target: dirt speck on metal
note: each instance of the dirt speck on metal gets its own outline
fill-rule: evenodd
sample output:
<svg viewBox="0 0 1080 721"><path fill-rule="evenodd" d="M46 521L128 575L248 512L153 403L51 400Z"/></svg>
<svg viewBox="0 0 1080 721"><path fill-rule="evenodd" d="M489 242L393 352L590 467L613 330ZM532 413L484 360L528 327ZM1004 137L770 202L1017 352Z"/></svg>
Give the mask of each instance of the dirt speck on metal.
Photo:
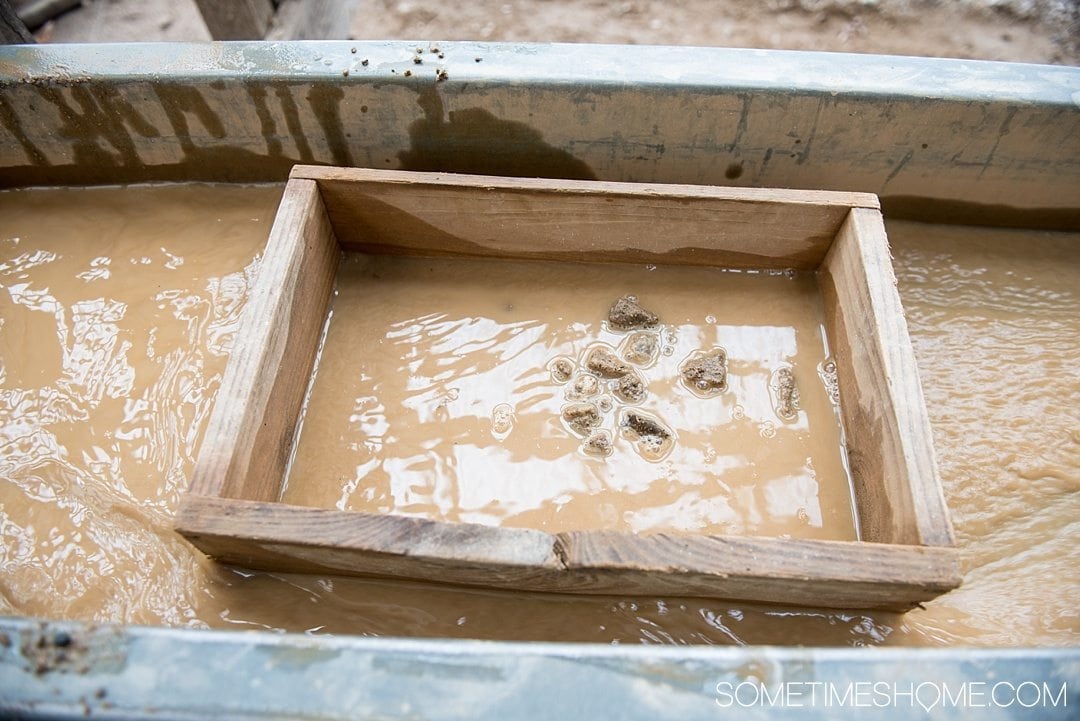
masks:
<svg viewBox="0 0 1080 721"><path fill-rule="evenodd" d="M39 676L55 673L72 674L85 674L91 671L118 670L126 661L126 646L123 633L118 627L83 626L76 624L59 626L43 622L22 629L19 634L19 652L32 673Z"/></svg>

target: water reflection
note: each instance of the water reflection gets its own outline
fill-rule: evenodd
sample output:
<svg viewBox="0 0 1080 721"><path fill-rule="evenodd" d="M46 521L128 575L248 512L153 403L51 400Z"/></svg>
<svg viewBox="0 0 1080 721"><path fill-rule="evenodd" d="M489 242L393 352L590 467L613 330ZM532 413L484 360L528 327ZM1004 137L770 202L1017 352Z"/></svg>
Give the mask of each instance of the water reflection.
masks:
<svg viewBox="0 0 1080 721"><path fill-rule="evenodd" d="M965 585L922 609L905 615L791 608L677 598L589 598L448 588L415 583L240 571L210 563L172 532L170 525L213 401L280 188L174 186L166 188L0 191L0 613L93 621L342 634L670 644L943 645L1071 645L1077 638L1075 523L1080 514L1080 434L1076 426L1080 315L1076 312L1080 245L1075 236L890 224L897 272L927 397L946 492L963 554ZM337 487L326 505L374 492L362 483L380 462L376 447L392 436L385 404L359 393L343 401L341 417L363 431L350 438L347 483ZM699 453L687 465L716 465L731 496L758 514L798 514L790 493L810 495L784 476L775 492L756 494L753 482L729 478L729 469L753 460L744 450L707 442L706 430L688 430ZM556 308L557 329L581 343L592 331L571 316L604 312L583 299L569 312ZM445 385L445 392L425 396L424 404L461 404L440 372L460 361L431 366L424 388ZM549 406L539 377L512 377L537 399L517 406L524 419ZM726 422L745 422L755 434L766 407L726 404ZM515 298L505 297L483 316L507 324ZM670 320L680 326L699 326L710 310ZM461 432L490 433L491 417L470 411L479 426ZM547 444L562 431L558 425L532 425ZM454 454L458 475L483 457ZM691 492L709 482L701 475L679 478ZM479 499L466 501L478 514L488 513ZM617 518L616 505L600 503L603 512ZM644 278L663 276L667 269L654 267ZM777 423L777 437L797 428Z"/></svg>
<svg viewBox="0 0 1080 721"><path fill-rule="evenodd" d="M645 281L643 267L439 260L347 256L338 280L329 327L292 472L283 500L293 503L556 531L603 527L638 531L728 532L844 539L854 537L849 484L840 454L836 415L816 371L826 354L820 332L820 309L813 278L721 273L710 269L659 269L648 276L649 293L639 295L661 315L661 327L644 331L614 331L605 320L611 302ZM701 395L685 385L681 370L688 356L723 343L729 349L728 382L720 391ZM772 387L777 369L791 369L799 365L808 403L788 417L778 415ZM650 419L660 436L624 428L633 414Z"/></svg>

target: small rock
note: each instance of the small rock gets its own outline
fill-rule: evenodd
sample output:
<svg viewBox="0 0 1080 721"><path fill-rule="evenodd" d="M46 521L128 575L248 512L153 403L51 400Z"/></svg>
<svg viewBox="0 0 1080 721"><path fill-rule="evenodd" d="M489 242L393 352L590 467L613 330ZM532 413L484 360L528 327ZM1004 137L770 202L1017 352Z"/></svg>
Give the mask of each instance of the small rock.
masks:
<svg viewBox="0 0 1080 721"><path fill-rule="evenodd" d="M673 448L676 440L673 431L663 424L660 420L645 413L634 410L624 411L620 425L624 428L623 434L633 442L633 446L637 453L645 460L655 462L662 460Z"/></svg>
<svg viewBox="0 0 1080 721"><path fill-rule="evenodd" d="M591 403L573 403L564 407L561 414L563 419L572 430L582 436L588 436L594 428L601 424L601 416L597 407Z"/></svg>
<svg viewBox="0 0 1080 721"><path fill-rule="evenodd" d="M838 405L840 400L839 394L837 368L836 364L833 360L828 359L819 366L818 372L829 398L830 402L834 405Z"/></svg>
<svg viewBox="0 0 1080 721"><path fill-rule="evenodd" d="M661 455L664 450L664 439L658 436L642 436L638 441L638 445L642 455L647 458L653 458Z"/></svg>
<svg viewBox="0 0 1080 721"><path fill-rule="evenodd" d="M500 403L493 408L492 415L492 434L497 440L501 440L507 437L513 429L514 424L513 407L506 403Z"/></svg>
<svg viewBox="0 0 1080 721"><path fill-rule="evenodd" d="M644 414L634 411L626 413L625 422L627 427L640 437L653 436L663 440L671 437L671 433L658 421Z"/></svg>
<svg viewBox="0 0 1080 721"><path fill-rule="evenodd" d="M779 369L776 373L776 389L777 403L776 410L778 415L785 420L794 420L798 414L800 398L792 369L785 367Z"/></svg>
<svg viewBox="0 0 1080 721"><path fill-rule="evenodd" d="M685 362L681 369L682 378L689 388L700 393L710 394L727 390L727 366L726 351L722 348L715 348L709 351L696 355Z"/></svg>
<svg viewBox="0 0 1080 721"><path fill-rule="evenodd" d="M603 456L607 456L611 454L613 450L613 443L611 435L608 431L600 430L592 433L583 443L582 447L585 452L591 455Z"/></svg>
<svg viewBox="0 0 1080 721"><path fill-rule="evenodd" d="M647 394L647 386L643 379L635 372L631 371L620 378L614 391L615 395L625 402L630 403L639 403L644 399Z"/></svg>
<svg viewBox="0 0 1080 721"><path fill-rule="evenodd" d="M574 372L574 364L572 360L563 356L554 358L549 364L548 368L554 381L561 384L569 381Z"/></svg>
<svg viewBox="0 0 1080 721"><path fill-rule="evenodd" d="M598 379L593 375L583 373L574 378L569 395L578 399L590 398L596 395L600 392L600 385Z"/></svg>
<svg viewBox="0 0 1080 721"><path fill-rule="evenodd" d="M631 363L641 366L646 366L652 363L658 355L659 349L659 339L656 333L644 331L638 331L629 335L623 343L621 351L622 358Z"/></svg>
<svg viewBox="0 0 1080 721"><path fill-rule="evenodd" d="M602 377L612 379L621 377L631 370L630 366L619 359L609 347L600 346L589 352L585 364L588 369L596 373Z"/></svg>
<svg viewBox="0 0 1080 721"><path fill-rule="evenodd" d="M659 321L657 316L644 308L638 303L635 296L629 295L622 297L615 302L609 310L608 317L610 325L614 328L622 330L642 329L655 327Z"/></svg>

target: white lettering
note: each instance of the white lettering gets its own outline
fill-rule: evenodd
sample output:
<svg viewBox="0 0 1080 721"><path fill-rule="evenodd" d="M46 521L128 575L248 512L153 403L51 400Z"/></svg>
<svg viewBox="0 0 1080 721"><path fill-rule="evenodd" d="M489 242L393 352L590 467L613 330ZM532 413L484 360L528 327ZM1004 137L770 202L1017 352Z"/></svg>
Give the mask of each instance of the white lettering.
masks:
<svg viewBox="0 0 1080 721"><path fill-rule="evenodd" d="M941 691L937 684L930 682L924 682L917 685L915 689L915 697L917 702L927 713L941 703ZM930 689L927 694L922 693L924 689ZM933 701L928 701L931 697Z"/></svg>
<svg viewBox="0 0 1080 721"><path fill-rule="evenodd" d="M1039 704L1040 698L1040 689L1038 685L1031 681L1026 681L1021 683L1016 687L1015 696L1018 703L1025 708L1030 708ZM1021 693L1025 687L1031 687L1034 691L1035 695L1033 700L1029 703L1026 703Z"/></svg>
<svg viewBox="0 0 1080 721"><path fill-rule="evenodd" d="M837 687L830 683L829 686L829 697L837 701L836 705L843 706L849 705L853 695L853 685L849 682L842 697L837 695Z"/></svg>
<svg viewBox="0 0 1080 721"><path fill-rule="evenodd" d="M990 694L993 704L998 707L1007 708L1013 705L1015 701L1015 686L1007 681L1001 681L996 683L992 686ZM1008 687L1009 690L1008 703L1003 703L998 697L998 687Z"/></svg>
<svg viewBox="0 0 1080 721"><path fill-rule="evenodd" d="M730 708L734 702L734 697L732 693L732 684L729 682L718 682L716 685L716 694L717 692L716 704L722 708Z"/></svg>
<svg viewBox="0 0 1080 721"><path fill-rule="evenodd" d="M1047 699L1052 701L1052 706L1056 708L1060 700L1062 707L1067 707L1067 697L1066 693L1067 689L1067 682L1063 682L1056 698L1051 698L1051 690L1046 682L1043 682L1042 689L1042 693ZM1045 699L1043 705L1047 705Z"/></svg>
<svg viewBox="0 0 1080 721"><path fill-rule="evenodd" d="M913 708L916 704L914 688L914 684L908 683L908 691L900 691L894 683L893 690L894 703L896 703L897 699L902 696L906 696L908 700L908 706Z"/></svg>
<svg viewBox="0 0 1080 721"><path fill-rule="evenodd" d="M965 699L967 688L967 684L961 684L955 697L952 694L949 685L943 682L942 686L943 706L948 705L954 707L966 705Z"/></svg>
<svg viewBox="0 0 1080 721"><path fill-rule="evenodd" d="M825 681L787 681L770 686L755 680L738 682L720 681L715 684L715 704L722 708L740 707L801 708L814 707L818 705L856 708L919 707L928 714L938 706L945 708L1008 708L1018 703L1022 708L1045 707L1067 707L1068 697L1067 681L1055 689L1047 682L1025 681L1018 683L1007 681L968 681L955 686L943 681L928 681L904 684L882 681L851 681L841 684Z"/></svg>
<svg viewBox="0 0 1080 721"><path fill-rule="evenodd" d="M760 701L760 690L758 684L749 681L745 681L735 686L735 698L740 706L747 707L757 705ZM749 688L753 694L753 701L745 701L741 692L743 688Z"/></svg>
<svg viewBox="0 0 1080 721"><path fill-rule="evenodd" d="M760 684L760 689L761 705L767 705L770 707L774 707L778 705L783 706L783 700L784 694L787 684L782 682L775 687L775 695L771 695L767 686Z"/></svg>

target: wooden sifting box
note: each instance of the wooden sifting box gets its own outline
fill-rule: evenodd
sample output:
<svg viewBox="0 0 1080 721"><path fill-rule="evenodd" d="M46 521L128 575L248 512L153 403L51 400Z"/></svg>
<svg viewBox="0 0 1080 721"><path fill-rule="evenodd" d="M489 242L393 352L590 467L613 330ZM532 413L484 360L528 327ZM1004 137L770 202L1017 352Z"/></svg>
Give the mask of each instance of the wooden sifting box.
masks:
<svg viewBox="0 0 1080 721"><path fill-rule="evenodd" d="M566 593L695 596L821 607L907 609L958 586L960 579L952 531L938 476L922 392L891 265L888 245L876 195L855 193L532 179L296 166L286 188L176 526L194 544L215 559L250 567L288 571L401 577L465 585ZM343 249L377 253L581 260L600 251L606 259L663 264L695 264L733 268L790 268L816 270L840 389L842 420L862 539L856 542L662 533L647 535L601 530L556 533L294 506L278 503Z"/></svg>

